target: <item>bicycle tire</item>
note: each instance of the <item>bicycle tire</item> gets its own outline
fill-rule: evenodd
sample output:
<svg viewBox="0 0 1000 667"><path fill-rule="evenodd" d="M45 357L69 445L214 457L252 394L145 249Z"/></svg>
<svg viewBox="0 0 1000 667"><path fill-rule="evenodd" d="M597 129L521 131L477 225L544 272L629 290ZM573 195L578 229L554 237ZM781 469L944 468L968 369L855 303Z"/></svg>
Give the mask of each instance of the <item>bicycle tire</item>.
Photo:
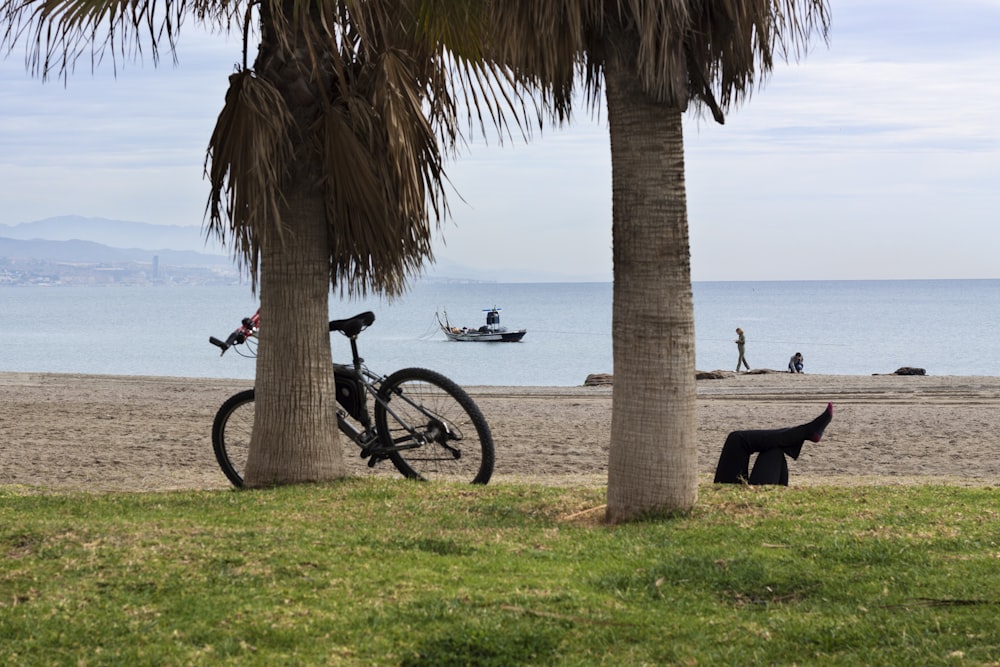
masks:
<svg viewBox="0 0 1000 667"><path fill-rule="evenodd" d="M254 390L250 389L237 393L226 400L217 412L213 423L212 434L213 450L218 464L231 483L237 488L243 488L244 478L254 418Z"/></svg>
<svg viewBox="0 0 1000 667"><path fill-rule="evenodd" d="M473 399L457 384L437 372L422 368L407 368L394 372L382 382L374 410L377 429L382 447L393 448L417 443L403 423L418 427L421 435L430 438L424 445L400 451L388 451L387 455L399 472L411 479L442 481L458 481L486 485L492 476L495 460L494 444L488 423Z"/></svg>

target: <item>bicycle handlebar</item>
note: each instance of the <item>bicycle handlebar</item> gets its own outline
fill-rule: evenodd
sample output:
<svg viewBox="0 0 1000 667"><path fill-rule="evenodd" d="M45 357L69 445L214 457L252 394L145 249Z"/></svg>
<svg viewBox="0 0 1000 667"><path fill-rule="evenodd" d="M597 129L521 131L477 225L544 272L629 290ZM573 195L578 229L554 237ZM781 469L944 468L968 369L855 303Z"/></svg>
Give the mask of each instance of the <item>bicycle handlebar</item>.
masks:
<svg viewBox="0 0 1000 667"><path fill-rule="evenodd" d="M231 346L245 342L246 337L239 331L235 331L227 337L226 341L222 341L210 335L209 342L221 348L223 353L231 347Z"/></svg>
<svg viewBox="0 0 1000 667"><path fill-rule="evenodd" d="M231 346L243 344L249 338L255 336L259 326L259 310L254 315L243 319L240 327L235 330L223 341L211 335L208 341L221 349L220 356L224 354Z"/></svg>
<svg viewBox="0 0 1000 667"><path fill-rule="evenodd" d="M243 319L241 326L234 331L223 341L213 336L209 336L209 342L221 349L220 357L231 347L245 343L247 339L256 336L259 326L260 315L258 310L253 316ZM354 338L362 331L370 326L375 321L375 314L369 310L346 319L329 321L329 332L337 331L350 338Z"/></svg>

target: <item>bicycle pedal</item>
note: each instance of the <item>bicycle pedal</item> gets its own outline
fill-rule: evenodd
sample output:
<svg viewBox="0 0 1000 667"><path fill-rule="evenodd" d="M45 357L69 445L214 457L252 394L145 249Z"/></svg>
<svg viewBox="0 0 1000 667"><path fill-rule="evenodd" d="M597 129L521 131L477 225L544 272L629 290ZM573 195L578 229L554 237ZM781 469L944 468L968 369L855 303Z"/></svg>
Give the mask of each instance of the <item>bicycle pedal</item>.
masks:
<svg viewBox="0 0 1000 667"><path fill-rule="evenodd" d="M361 436L359 443L362 445L360 453L360 458L368 458L378 448L379 444L376 434L373 432L366 432L366 434Z"/></svg>

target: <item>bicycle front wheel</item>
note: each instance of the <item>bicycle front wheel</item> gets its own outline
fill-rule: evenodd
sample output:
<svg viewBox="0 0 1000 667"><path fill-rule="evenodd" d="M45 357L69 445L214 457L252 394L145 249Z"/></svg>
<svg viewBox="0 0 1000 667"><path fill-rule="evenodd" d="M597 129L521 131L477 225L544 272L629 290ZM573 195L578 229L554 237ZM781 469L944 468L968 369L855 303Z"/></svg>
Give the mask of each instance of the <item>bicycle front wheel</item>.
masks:
<svg viewBox="0 0 1000 667"><path fill-rule="evenodd" d="M254 419L254 390L250 389L233 395L220 407L214 419L212 433L213 448L218 464L226 476L235 487L239 488L243 487L250 442Z"/></svg>
<svg viewBox="0 0 1000 667"><path fill-rule="evenodd" d="M393 373L382 383L374 412L381 445L387 449L390 460L405 477L424 480L447 480L486 485L492 475L495 457L492 436L485 418L471 397L455 383L437 372L420 368L406 368Z"/></svg>

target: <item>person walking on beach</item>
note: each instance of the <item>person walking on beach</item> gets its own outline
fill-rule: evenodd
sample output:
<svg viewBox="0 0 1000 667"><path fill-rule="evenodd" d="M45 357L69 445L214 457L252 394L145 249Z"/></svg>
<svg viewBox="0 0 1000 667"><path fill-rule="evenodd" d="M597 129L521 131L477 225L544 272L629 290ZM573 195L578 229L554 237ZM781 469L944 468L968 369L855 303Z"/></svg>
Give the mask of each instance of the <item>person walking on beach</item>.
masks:
<svg viewBox="0 0 1000 667"><path fill-rule="evenodd" d="M786 455L796 460L806 439L817 444L820 440L833 415L833 404L828 402L826 410L817 418L805 424L788 428L765 430L747 430L730 432L725 442L717 465L714 482L735 484L742 483L753 485L788 485L788 471ZM752 472L748 472L750 455L758 453Z"/></svg>
<svg viewBox="0 0 1000 667"><path fill-rule="evenodd" d="M736 370L737 374L740 370L741 365L745 365L747 372L751 369L745 358L745 336L743 330L740 328L736 328L736 333L738 337L734 342L737 344L739 355Z"/></svg>
<svg viewBox="0 0 1000 667"><path fill-rule="evenodd" d="M788 371L791 373L802 373L804 366L804 360L803 356L800 352L796 352L791 358L788 365Z"/></svg>

